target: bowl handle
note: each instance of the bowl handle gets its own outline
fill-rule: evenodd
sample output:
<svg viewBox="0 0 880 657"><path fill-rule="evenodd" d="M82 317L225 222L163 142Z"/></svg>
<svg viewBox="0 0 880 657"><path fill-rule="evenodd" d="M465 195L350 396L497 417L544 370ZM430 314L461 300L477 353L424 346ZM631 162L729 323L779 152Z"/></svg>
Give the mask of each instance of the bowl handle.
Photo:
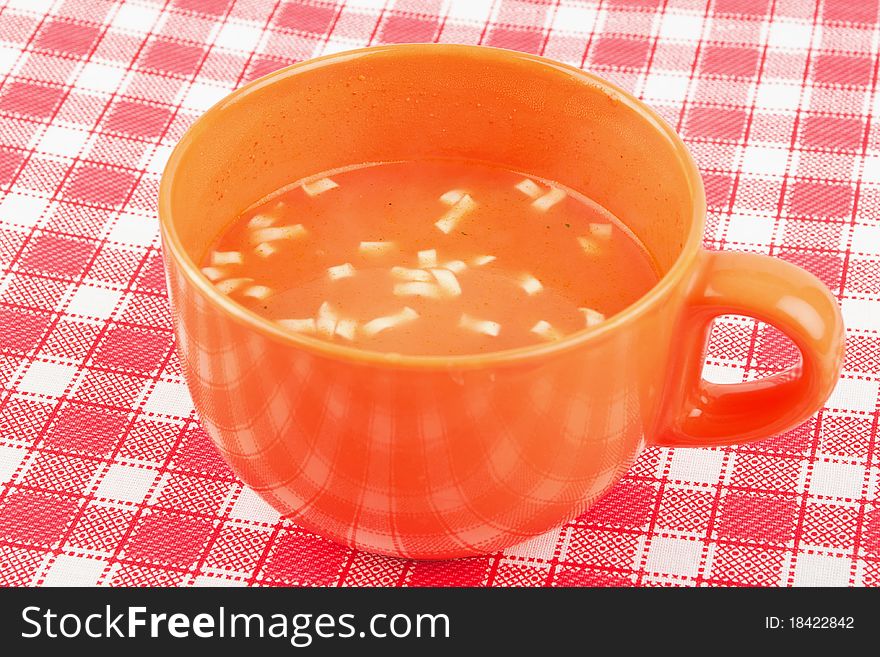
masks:
<svg viewBox="0 0 880 657"><path fill-rule="evenodd" d="M842 366L844 349L844 328L838 304L829 289L813 275L787 262L767 256L736 252L704 252L699 273L688 295L670 360L671 365L654 444L666 446L713 446L758 440L793 428L821 408L836 384ZM801 363L783 372L751 382L724 384L706 382L701 376L709 335L714 319L723 314L746 315L770 324L788 336L801 352Z"/></svg>

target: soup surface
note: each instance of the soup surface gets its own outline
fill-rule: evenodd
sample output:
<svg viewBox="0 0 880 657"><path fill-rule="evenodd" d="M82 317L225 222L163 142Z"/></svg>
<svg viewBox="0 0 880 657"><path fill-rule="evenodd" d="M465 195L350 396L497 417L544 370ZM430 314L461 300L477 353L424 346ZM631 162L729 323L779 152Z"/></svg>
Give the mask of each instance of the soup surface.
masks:
<svg viewBox="0 0 880 657"><path fill-rule="evenodd" d="M455 160L430 160L372 164L327 173L289 185L244 212L219 237L201 269L225 295L288 329L369 350L414 355L461 355L503 350L551 341L596 324L637 300L659 280L653 261L639 241L609 212L576 192L552 183L486 164Z"/></svg>

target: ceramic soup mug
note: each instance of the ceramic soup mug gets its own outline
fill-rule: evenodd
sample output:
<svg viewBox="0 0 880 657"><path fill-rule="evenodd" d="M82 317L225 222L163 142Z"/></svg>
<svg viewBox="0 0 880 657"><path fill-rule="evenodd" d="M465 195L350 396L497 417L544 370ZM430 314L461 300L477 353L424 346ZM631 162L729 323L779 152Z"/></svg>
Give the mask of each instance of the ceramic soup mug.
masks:
<svg viewBox="0 0 880 657"><path fill-rule="evenodd" d="M173 152L162 179L159 203L163 244L179 349L188 386L204 427L238 476L280 512L311 531L358 549L413 558L446 558L492 552L534 536L580 514L621 476L645 445L708 446L755 440L792 428L817 410L833 389L842 363L843 328L838 306L827 288L812 275L780 260L755 254L707 252L701 248L706 206L700 176L682 141L651 109L613 85L580 70L535 56L490 48L446 45L396 45L337 54L293 65L251 83L222 100L194 124ZM566 185L599 202L628 225L654 255L663 276L642 298L605 322L552 343L486 354L448 357L380 354L287 332L225 297L200 273L198 264L219 232L250 204L294 180L348 164L452 156L487 161ZM702 381L701 369L712 318L729 313L751 316L779 328L800 348L801 365L789 371L753 382L722 385Z"/></svg>

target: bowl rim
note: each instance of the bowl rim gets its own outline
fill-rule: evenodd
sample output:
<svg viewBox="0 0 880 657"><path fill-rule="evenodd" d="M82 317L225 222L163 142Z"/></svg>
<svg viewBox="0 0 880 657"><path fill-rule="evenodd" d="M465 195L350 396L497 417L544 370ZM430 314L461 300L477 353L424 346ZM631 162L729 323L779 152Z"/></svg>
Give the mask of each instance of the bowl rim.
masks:
<svg viewBox="0 0 880 657"><path fill-rule="evenodd" d="M447 370L479 368L491 365L522 364L567 352L588 343L597 341L642 316L659 304L687 275L700 253L705 222L706 204L703 183L696 164L681 138L653 109L624 90L596 75L567 64L537 55L493 47L455 44L393 44L344 51L306 60L270 73L237 89L213 105L190 126L175 146L162 173L158 197L158 215L165 259L172 257L190 284L194 285L219 311L268 338L321 356L364 364L422 370ZM411 355L374 351L332 342L286 330L274 322L248 309L217 290L183 246L172 219L171 194L176 174L185 153L229 105L240 102L262 89L288 77L354 59L394 53L432 57L462 54L487 60L524 63L531 66L552 68L572 76L599 89L637 114L668 140L683 169L693 203L691 221L687 236L672 266L646 293L620 311L595 326L579 330L553 342L477 354L451 355Z"/></svg>

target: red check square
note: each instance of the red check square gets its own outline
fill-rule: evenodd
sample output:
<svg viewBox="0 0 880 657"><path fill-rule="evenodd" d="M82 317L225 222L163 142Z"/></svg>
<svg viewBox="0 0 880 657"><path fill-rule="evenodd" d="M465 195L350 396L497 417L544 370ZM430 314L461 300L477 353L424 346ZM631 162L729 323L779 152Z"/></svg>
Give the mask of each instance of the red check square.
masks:
<svg viewBox="0 0 880 657"><path fill-rule="evenodd" d="M533 53L538 53L544 40L544 35L540 32L536 30L530 30L516 29L503 27L492 30L489 34L486 44L491 46L516 50Z"/></svg>
<svg viewBox="0 0 880 657"><path fill-rule="evenodd" d="M280 7L275 22L279 27L306 32L321 34L327 31L333 21L337 10L333 7L323 3L299 2L285 2Z"/></svg>
<svg viewBox="0 0 880 657"><path fill-rule="evenodd" d="M702 73L707 74L738 76L746 77L751 76L757 71L759 60L759 51L747 49L741 47L709 46L704 52Z"/></svg>
<svg viewBox="0 0 880 657"><path fill-rule="evenodd" d="M600 37L594 44L591 55L592 63L596 65L628 67L638 68L646 63L650 50L650 42L646 39L618 37Z"/></svg>
<svg viewBox="0 0 880 657"><path fill-rule="evenodd" d="M173 4L174 8L182 10L191 11L213 16L219 16L228 11L234 0L174 0Z"/></svg>
<svg viewBox="0 0 880 657"><path fill-rule="evenodd" d="M0 503L0 541L7 541L47 546L52 546L58 543L80 507L77 498L48 492L25 490L11 490ZM32 522L33 518L39 518L39 522Z"/></svg>
<svg viewBox="0 0 880 657"><path fill-rule="evenodd" d="M796 501L792 498L767 496L741 492L731 492L723 499L716 524L716 531L720 537L761 543L784 544L794 537L797 510Z"/></svg>
<svg viewBox="0 0 880 657"><path fill-rule="evenodd" d="M11 112L30 116L36 118L45 119L51 117L57 109L64 95L64 91L59 88L42 85L36 83L11 81L0 92L0 111Z"/></svg>
<svg viewBox="0 0 880 657"><path fill-rule="evenodd" d="M101 343L97 348L92 363L105 367L112 367L146 373L154 371L163 360L171 346L172 336L168 333L147 331L131 328L117 326L109 329Z"/></svg>
<svg viewBox="0 0 880 657"><path fill-rule="evenodd" d="M128 421L124 412L113 411L98 407L79 404L70 404L61 408L51 426L47 431L44 442L47 446L65 451L84 452L98 456L106 456L111 452L118 442Z"/></svg>
<svg viewBox="0 0 880 657"><path fill-rule="evenodd" d="M93 242L79 239L45 234L32 239L27 254L23 257L22 264L27 270L44 273L72 277L78 276L84 271L97 248Z"/></svg>
<svg viewBox="0 0 880 657"><path fill-rule="evenodd" d="M716 0L714 11L720 14L739 14L749 16L762 16L767 14L770 6L770 0Z"/></svg>
<svg viewBox="0 0 880 657"><path fill-rule="evenodd" d="M381 29L381 40L386 43L409 43L432 42L439 26L436 21L407 16L392 14L385 21Z"/></svg>
<svg viewBox="0 0 880 657"><path fill-rule="evenodd" d="M710 107L695 107L690 111L686 125L686 134L691 137L697 137L724 140L738 140L743 136L747 117L745 110Z"/></svg>
<svg viewBox="0 0 880 657"><path fill-rule="evenodd" d="M178 75L187 76L195 72L198 64L204 55L204 50L201 46L183 44L164 40L156 39L146 49L141 64L144 69L150 69Z"/></svg>
<svg viewBox="0 0 880 657"><path fill-rule="evenodd" d="M36 36L35 48L57 51L73 56L83 56L91 50L100 36L101 30L97 27L65 21L55 20L47 22Z"/></svg>
<svg viewBox="0 0 880 657"><path fill-rule="evenodd" d="M866 57L846 55L821 54L816 57L814 74L817 82L838 85L866 85L870 84L873 63L871 57Z"/></svg>
<svg viewBox="0 0 880 657"><path fill-rule="evenodd" d="M803 135L803 144L809 147L819 147L837 149L854 150L860 147L866 126L862 120L855 118L849 118L818 116L806 117Z"/></svg>
<svg viewBox="0 0 880 657"><path fill-rule="evenodd" d="M140 137L151 138L157 137L163 133L172 117L172 111L168 108L150 105L144 103L129 101L120 101L109 114L106 125L106 130L125 133Z"/></svg>
<svg viewBox="0 0 880 657"><path fill-rule="evenodd" d="M123 546L124 554L126 558L183 568L191 567L207 545L208 538L212 533L213 522L207 518L162 511L152 511L148 509L143 512Z"/></svg>
<svg viewBox="0 0 880 657"><path fill-rule="evenodd" d="M6 348L22 352L28 352L36 346L46 330L50 322L50 316L45 314L29 312L12 308L0 307L0 343Z"/></svg>
<svg viewBox="0 0 880 657"><path fill-rule="evenodd" d="M98 204L113 206L121 204L129 195L136 181L135 175L129 172L90 165L80 165L71 175L70 180L65 191L65 195L72 199Z"/></svg>
<svg viewBox="0 0 880 657"><path fill-rule="evenodd" d="M859 23L870 24L875 23L878 19L878 4L877 0L860 0L856 3L851 0L825 0L822 4L822 16L825 21L838 21L852 23Z"/></svg>
<svg viewBox="0 0 880 657"><path fill-rule="evenodd" d="M468 586L477 586L483 583L488 573L489 561L484 558L475 558L444 562L422 562L415 564L410 573L409 586L441 586L446 582L454 580Z"/></svg>
<svg viewBox="0 0 880 657"><path fill-rule="evenodd" d="M285 531L280 534L274 543L274 547L263 569L263 579L270 583L289 585L300 585L323 586L332 584L337 578L342 567L350 552L347 548L300 531Z"/></svg>

